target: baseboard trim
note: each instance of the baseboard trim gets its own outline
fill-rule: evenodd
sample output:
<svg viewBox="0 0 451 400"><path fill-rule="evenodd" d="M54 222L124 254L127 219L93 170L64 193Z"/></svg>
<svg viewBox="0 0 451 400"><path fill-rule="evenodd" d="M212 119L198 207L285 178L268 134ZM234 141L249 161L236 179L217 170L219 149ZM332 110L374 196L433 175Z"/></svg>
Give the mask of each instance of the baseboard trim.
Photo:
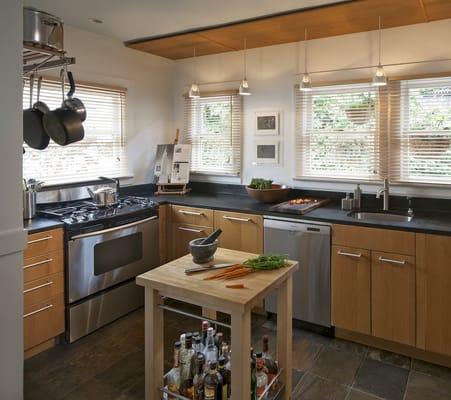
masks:
<svg viewBox="0 0 451 400"><path fill-rule="evenodd" d="M451 357L435 353L430 352L413 347L362 334L335 327L335 336L339 338L359 343L361 344L396 353L421 360L451 368Z"/></svg>

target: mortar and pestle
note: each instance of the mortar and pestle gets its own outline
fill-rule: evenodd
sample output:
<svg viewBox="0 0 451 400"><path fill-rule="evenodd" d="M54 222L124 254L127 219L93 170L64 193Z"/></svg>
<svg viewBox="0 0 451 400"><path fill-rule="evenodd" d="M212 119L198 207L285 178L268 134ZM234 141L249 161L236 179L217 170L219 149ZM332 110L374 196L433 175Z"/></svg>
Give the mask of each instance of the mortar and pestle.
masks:
<svg viewBox="0 0 451 400"><path fill-rule="evenodd" d="M221 229L217 229L207 237L195 239L189 242L189 248L190 252L193 257L193 262L197 264L203 264L208 262L212 260L217 249L219 243L217 239L223 231Z"/></svg>

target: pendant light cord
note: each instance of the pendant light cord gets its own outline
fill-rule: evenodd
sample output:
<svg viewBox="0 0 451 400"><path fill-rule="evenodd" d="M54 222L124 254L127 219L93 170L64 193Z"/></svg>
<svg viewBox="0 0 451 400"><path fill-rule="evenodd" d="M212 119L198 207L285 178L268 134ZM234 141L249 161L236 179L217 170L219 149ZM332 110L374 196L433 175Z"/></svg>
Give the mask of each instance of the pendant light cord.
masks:
<svg viewBox="0 0 451 400"><path fill-rule="evenodd" d="M307 28L305 28L304 52L304 73L308 73L307 66L307 33Z"/></svg>
<svg viewBox="0 0 451 400"><path fill-rule="evenodd" d="M379 63L377 64L381 65L381 16L379 16Z"/></svg>
<svg viewBox="0 0 451 400"><path fill-rule="evenodd" d="M246 58L246 54L247 46L246 37L244 40L244 61L243 59L244 63L244 80L247 80L247 71Z"/></svg>

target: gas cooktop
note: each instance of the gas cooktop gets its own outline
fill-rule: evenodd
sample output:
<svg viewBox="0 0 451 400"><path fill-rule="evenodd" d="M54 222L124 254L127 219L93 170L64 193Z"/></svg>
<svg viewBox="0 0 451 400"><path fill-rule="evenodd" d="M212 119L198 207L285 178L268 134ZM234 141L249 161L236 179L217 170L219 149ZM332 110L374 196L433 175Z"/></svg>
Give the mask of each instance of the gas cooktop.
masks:
<svg viewBox="0 0 451 400"><path fill-rule="evenodd" d="M38 215L50 218L56 218L63 222L67 227L91 225L99 226L100 225L104 227L112 225L112 221L117 225L131 221L130 217L143 215L144 217L148 215L155 215L159 204L146 197L128 196L120 198L117 204L109 207L100 207L88 200L69 202L50 205L44 205L38 206Z"/></svg>

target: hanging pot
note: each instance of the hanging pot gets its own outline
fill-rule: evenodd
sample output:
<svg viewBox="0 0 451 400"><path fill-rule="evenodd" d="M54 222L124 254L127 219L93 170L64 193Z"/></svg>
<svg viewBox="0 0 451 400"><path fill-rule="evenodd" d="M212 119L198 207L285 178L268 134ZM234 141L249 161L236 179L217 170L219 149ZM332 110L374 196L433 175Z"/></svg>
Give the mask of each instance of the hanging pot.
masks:
<svg viewBox="0 0 451 400"><path fill-rule="evenodd" d="M76 112L63 106L44 114L43 123L45 129L49 137L56 143L63 146L80 141L84 138L84 129L81 120ZM63 96L63 104L64 102L64 70L61 70L60 76Z"/></svg>
<svg viewBox="0 0 451 400"><path fill-rule="evenodd" d="M49 112L47 105L39 100L42 81L42 77L39 76L37 92L37 102L32 105L33 97L33 87L35 78L33 74L30 78L30 108L23 111L23 140L29 147L40 150L45 149L48 145L50 139L43 126L43 119L45 114Z"/></svg>
<svg viewBox="0 0 451 400"><path fill-rule="evenodd" d="M75 83L73 77L72 71L67 71L67 75L69 82L70 86L70 90L67 94L67 98L63 102L63 107L67 108L77 113L78 116L82 122L86 120L86 109L83 103L80 99L73 97L73 95L75 92Z"/></svg>

